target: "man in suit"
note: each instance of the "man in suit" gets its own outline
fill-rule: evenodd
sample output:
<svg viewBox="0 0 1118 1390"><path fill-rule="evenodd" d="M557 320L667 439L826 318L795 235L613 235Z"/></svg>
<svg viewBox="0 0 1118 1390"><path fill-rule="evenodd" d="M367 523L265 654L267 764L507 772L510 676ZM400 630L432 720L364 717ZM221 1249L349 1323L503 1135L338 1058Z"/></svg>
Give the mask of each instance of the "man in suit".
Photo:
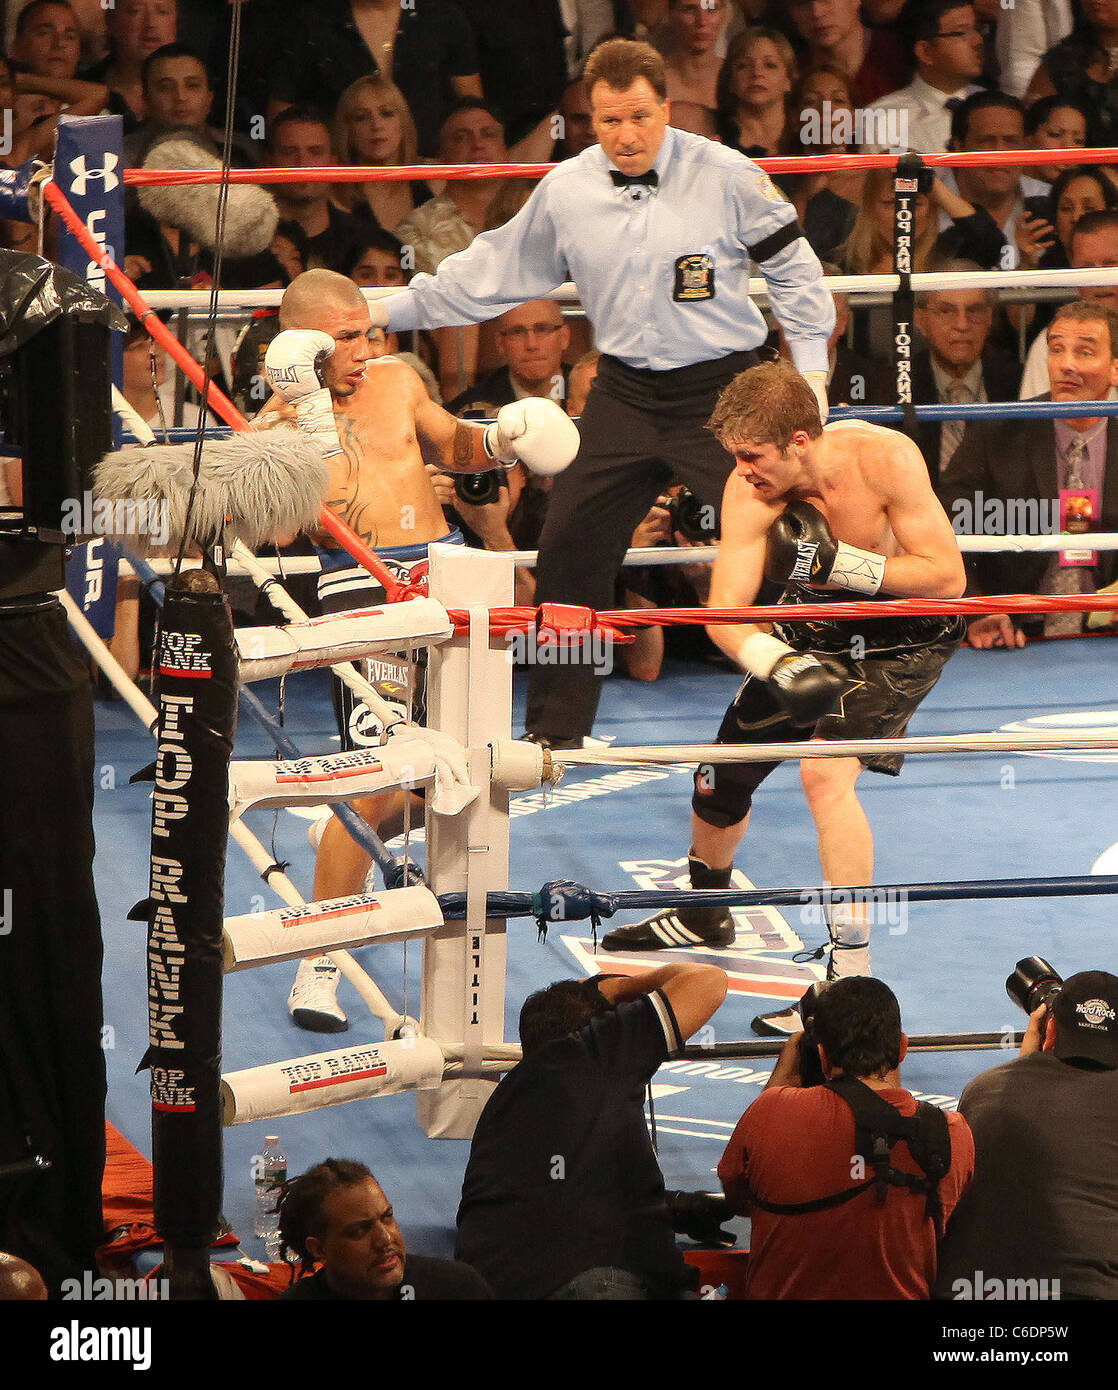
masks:
<svg viewBox="0 0 1118 1390"><path fill-rule="evenodd" d="M570 346L570 333L558 303L552 300L531 300L501 315L496 322L498 346L505 364L482 376L477 382L448 404L447 409L456 416L468 413L481 416L493 414L503 405L528 396L548 397L562 405L566 401L569 370L562 359Z"/></svg>
<svg viewBox="0 0 1118 1390"><path fill-rule="evenodd" d="M1105 418L972 422L941 480L940 498L957 532L984 534L1118 529L1118 425ZM1060 306L1048 330L1050 397L1054 401L1105 400L1111 387L1118 384L1118 315L1104 304L1079 300ZM970 593L1088 593L1113 585L1118 577L1118 552L1089 550L1089 535L1081 535L1075 548L1051 554L1001 552L971 556L968 562ZM1016 622L1006 615L981 617L968 626L972 647L1023 647L1026 635L1069 636L1083 631L1084 614L1059 613Z"/></svg>
<svg viewBox="0 0 1118 1390"><path fill-rule="evenodd" d="M988 346L994 311L994 298L988 290L925 291L917 295L914 320L928 347L914 354L912 366L913 403L923 405L1016 400L1020 368L1012 359ZM934 486L963 438L964 421L931 422L921 420L916 438L925 458ZM976 271L981 268L971 260L946 260L933 267L937 272Z"/></svg>

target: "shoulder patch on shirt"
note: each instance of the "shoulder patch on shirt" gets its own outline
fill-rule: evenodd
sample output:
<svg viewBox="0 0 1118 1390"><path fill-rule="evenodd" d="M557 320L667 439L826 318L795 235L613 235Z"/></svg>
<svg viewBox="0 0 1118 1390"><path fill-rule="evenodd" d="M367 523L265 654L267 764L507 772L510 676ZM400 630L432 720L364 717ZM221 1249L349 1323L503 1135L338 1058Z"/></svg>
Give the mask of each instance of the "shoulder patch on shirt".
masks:
<svg viewBox="0 0 1118 1390"><path fill-rule="evenodd" d="M776 202L782 202L786 200L776 187L771 178L767 173L762 172L758 178L758 190L764 198Z"/></svg>
<svg viewBox="0 0 1118 1390"><path fill-rule="evenodd" d="M687 302L713 299L715 295L715 263L711 256L701 253L694 253L679 257L675 262L675 273L673 299L678 302Z"/></svg>

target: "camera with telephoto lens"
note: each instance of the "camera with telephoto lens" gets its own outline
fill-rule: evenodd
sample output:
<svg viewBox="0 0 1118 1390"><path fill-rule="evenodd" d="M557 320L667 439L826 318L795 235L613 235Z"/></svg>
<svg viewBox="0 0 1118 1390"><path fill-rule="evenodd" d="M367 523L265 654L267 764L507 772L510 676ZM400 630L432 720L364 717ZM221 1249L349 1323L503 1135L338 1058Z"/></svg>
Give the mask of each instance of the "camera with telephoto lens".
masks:
<svg viewBox="0 0 1118 1390"><path fill-rule="evenodd" d="M1063 985L1063 979L1048 962L1038 956L1030 956L1017 962L1014 972L1006 979L1006 990L1011 1000L1030 1016L1042 1005L1051 1008Z"/></svg>
<svg viewBox="0 0 1118 1390"><path fill-rule="evenodd" d="M686 487L681 487L678 493L670 498L667 505L672 533L679 532L687 540L694 544L718 540L720 532L716 508L710 507ZM713 514L713 527L706 524Z"/></svg>
<svg viewBox="0 0 1118 1390"><path fill-rule="evenodd" d="M508 487L507 471L503 469L491 469L483 472L454 474L455 493L462 502L474 505L489 505L497 501L500 495L500 489Z"/></svg>
<svg viewBox="0 0 1118 1390"><path fill-rule="evenodd" d="M816 981L808 988L799 1005L803 1028L800 1044L799 1066L801 1085L805 1087L821 1085L826 1081L818 1051L818 1042L813 1027L815 1010L820 995L829 986L827 981Z"/></svg>

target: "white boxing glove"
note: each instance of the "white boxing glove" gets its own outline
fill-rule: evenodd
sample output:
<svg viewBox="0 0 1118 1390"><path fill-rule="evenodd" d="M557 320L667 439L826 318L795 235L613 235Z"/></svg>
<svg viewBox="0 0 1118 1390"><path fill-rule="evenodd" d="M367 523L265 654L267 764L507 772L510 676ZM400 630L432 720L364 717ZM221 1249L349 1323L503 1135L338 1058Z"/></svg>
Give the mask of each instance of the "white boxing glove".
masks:
<svg viewBox="0 0 1118 1390"><path fill-rule="evenodd" d="M820 414L821 424L826 425L829 413L829 404L827 394L827 372L819 370L815 370L802 373L805 379L811 387L816 397Z"/></svg>
<svg viewBox="0 0 1118 1390"><path fill-rule="evenodd" d="M580 445L580 435L577 426L554 401L548 398L529 397L501 407L494 423L487 427L484 438L486 451L489 456L508 466L517 461L523 462L530 472L544 476L551 476L565 470L577 455Z"/></svg>
<svg viewBox="0 0 1118 1390"><path fill-rule="evenodd" d="M322 364L334 353L335 341L329 334L314 330L290 329L280 332L269 346L265 358L265 376L272 389L295 406L298 427L316 439L322 447L326 457L342 453L333 411L333 400L322 372Z"/></svg>

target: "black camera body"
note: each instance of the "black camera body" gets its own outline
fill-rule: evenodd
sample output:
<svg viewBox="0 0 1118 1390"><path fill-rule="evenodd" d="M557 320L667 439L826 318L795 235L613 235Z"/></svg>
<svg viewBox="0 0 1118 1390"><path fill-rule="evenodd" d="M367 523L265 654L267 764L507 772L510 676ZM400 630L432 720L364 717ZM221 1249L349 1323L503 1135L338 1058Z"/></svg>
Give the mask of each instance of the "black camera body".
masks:
<svg viewBox="0 0 1118 1390"><path fill-rule="evenodd" d="M687 487L681 487L678 493L670 498L667 504L672 532L678 532L694 545L719 539L720 533L717 509L705 503Z"/></svg>
<svg viewBox="0 0 1118 1390"><path fill-rule="evenodd" d="M805 1087L823 1085L826 1081L818 1051L818 1041L815 1036L813 1024L816 1004L821 994L828 986L828 981L814 981L802 998L799 1005L803 1027L800 1048L799 1066L801 1085Z"/></svg>
<svg viewBox="0 0 1118 1390"><path fill-rule="evenodd" d="M454 484L456 496L464 503L475 505L490 505L499 499L501 488L508 488L507 469L491 469L483 472L454 474Z"/></svg>

